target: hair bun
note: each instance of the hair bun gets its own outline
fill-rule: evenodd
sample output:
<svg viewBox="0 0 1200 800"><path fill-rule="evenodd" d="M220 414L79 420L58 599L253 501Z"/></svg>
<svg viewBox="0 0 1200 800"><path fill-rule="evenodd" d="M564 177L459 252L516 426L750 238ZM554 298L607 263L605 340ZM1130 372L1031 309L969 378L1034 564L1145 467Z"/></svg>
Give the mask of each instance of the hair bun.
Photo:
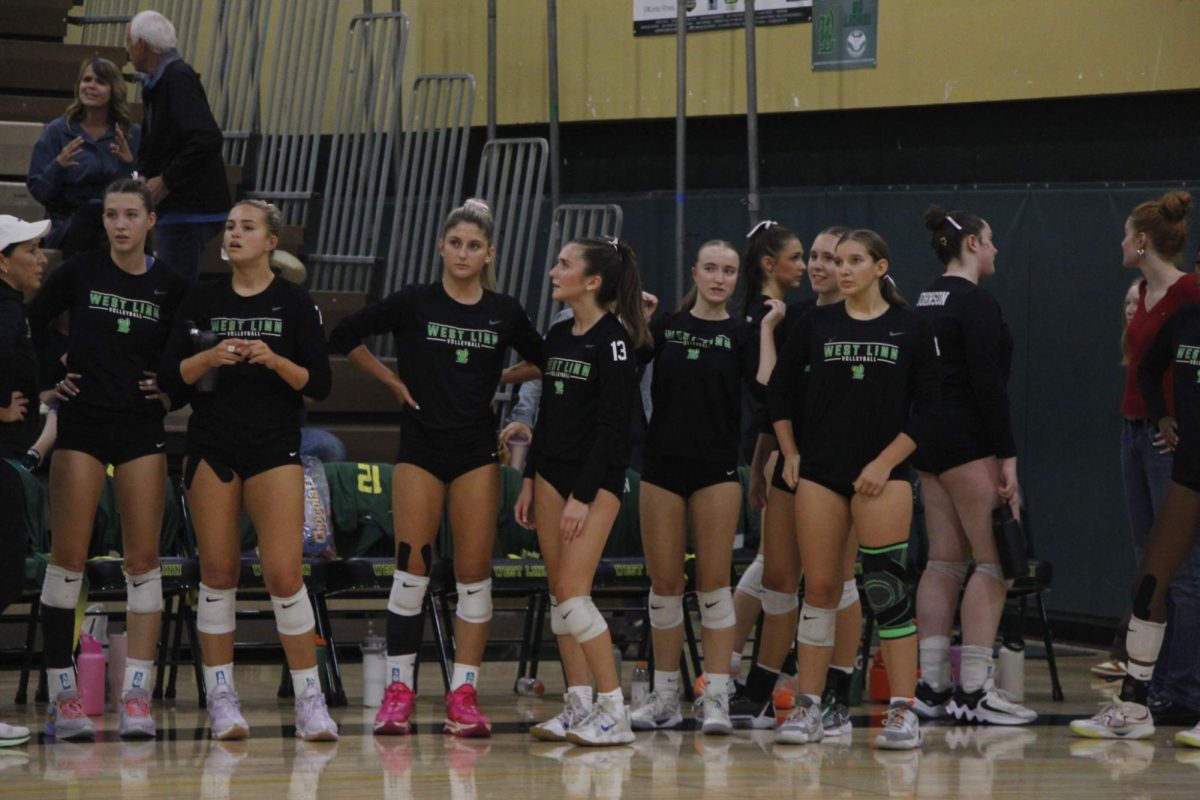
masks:
<svg viewBox="0 0 1200 800"><path fill-rule="evenodd" d="M1186 191L1179 190L1165 194L1160 201L1161 214L1168 222L1178 222L1185 219L1192 205L1192 196Z"/></svg>
<svg viewBox="0 0 1200 800"><path fill-rule="evenodd" d="M940 205L934 204L927 209L924 214L924 223L927 229L931 231L937 231L944 225L948 217L948 212Z"/></svg>
<svg viewBox="0 0 1200 800"><path fill-rule="evenodd" d="M470 198L465 200L462 206L464 210L471 211L478 213L482 213L491 214L491 209L487 202L478 198Z"/></svg>

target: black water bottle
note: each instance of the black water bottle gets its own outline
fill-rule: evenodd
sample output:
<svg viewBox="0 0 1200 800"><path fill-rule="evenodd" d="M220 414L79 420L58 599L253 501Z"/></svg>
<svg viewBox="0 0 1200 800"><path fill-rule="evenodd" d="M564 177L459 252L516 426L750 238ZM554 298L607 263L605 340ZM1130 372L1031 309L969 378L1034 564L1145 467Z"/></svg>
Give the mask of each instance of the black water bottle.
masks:
<svg viewBox="0 0 1200 800"><path fill-rule="evenodd" d="M189 333L193 346L194 353L199 353L209 349L216 345L219 340L218 335L212 331L202 331L197 328L191 328ZM217 380L217 368L210 368L200 378L195 385L196 390L202 392L211 392L215 391Z"/></svg>
<svg viewBox="0 0 1200 800"><path fill-rule="evenodd" d="M1019 521L1015 519L1008 503L1003 502L994 509L992 514L994 538L1002 571L1006 579L1012 580L1025 576L1028 571L1027 553L1025 538Z"/></svg>

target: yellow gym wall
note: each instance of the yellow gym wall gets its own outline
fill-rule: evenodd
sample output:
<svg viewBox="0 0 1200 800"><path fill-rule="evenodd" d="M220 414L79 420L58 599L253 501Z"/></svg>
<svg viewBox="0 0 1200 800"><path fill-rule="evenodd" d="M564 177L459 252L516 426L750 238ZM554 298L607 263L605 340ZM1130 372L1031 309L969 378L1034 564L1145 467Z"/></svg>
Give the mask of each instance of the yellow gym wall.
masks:
<svg viewBox="0 0 1200 800"><path fill-rule="evenodd" d="M1200 0L879 0L878 68L814 74L811 69L811 24L758 28L759 112L826 110L1060 97L1200 88ZM673 36L633 37L631 0L558 0L561 119L567 121L673 117L675 113L675 42ZM404 85L423 72L471 72L478 82L473 124L486 124L487 0L402 0L411 23ZM548 120L545 0L498 0L498 123L539 123ZM744 30L695 33L688 37L689 116L745 113ZM338 0L340 7L325 130L332 130L346 32L353 16L363 12L362 0ZM184 55L202 71L207 53ZM376 0L375 11L390 9L391 2ZM276 3L275 17L286 12L286 3Z"/></svg>

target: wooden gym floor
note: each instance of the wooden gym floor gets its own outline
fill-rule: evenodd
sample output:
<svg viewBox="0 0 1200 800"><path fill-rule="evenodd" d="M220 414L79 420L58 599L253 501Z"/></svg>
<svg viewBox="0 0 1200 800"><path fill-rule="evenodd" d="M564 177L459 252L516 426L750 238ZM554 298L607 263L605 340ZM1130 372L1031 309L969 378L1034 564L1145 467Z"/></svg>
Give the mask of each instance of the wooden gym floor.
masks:
<svg viewBox="0 0 1200 800"><path fill-rule="evenodd" d="M353 705L333 710L343 729L339 744L309 744L293 739L291 702L275 699L278 667L240 666L236 678L253 737L246 742L218 744L207 739L206 714L197 707L190 683L182 680L179 699L155 706L159 733L156 741L125 743L116 738L114 712L99 720L95 743L55 743L36 736L27 746L0 750L0 798L94 798L100 800L155 798L284 798L291 800L377 798L400 800L446 797L453 800L550 798L664 800L916 797L929 798L1155 798L1200 798L1200 751L1174 745L1175 728L1161 728L1152 739L1138 742L1082 740L1068 733L1068 720L1093 712L1111 685L1093 681L1086 670L1101 654L1060 657L1067 702L1051 702L1045 661L1027 662L1028 703L1043 715L1036 724L1021 728L925 725L925 747L910 753L879 752L869 745L881 706L856 708L852 743L775 747L770 731L707 738L692 731L640 733L634 746L609 749L588 749L534 741L527 726L557 712L561 680L553 663L542 670L551 679L544 699L518 698L510 692L516 665L502 662L484 666L481 705L493 718L495 733L491 740L457 740L441 735L441 689L435 665L425 664L426 691L418 704L415 736L378 738L371 735L372 710ZM0 673L0 719L40 729L45 707L12 705L17 674ZM360 699L358 664L345 668L351 700Z"/></svg>

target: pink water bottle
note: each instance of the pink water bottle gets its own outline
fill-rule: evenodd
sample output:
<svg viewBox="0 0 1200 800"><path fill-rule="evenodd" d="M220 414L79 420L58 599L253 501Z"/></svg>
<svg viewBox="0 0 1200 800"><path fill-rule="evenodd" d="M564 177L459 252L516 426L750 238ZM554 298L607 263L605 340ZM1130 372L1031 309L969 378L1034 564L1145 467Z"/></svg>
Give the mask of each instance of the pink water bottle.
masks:
<svg viewBox="0 0 1200 800"><path fill-rule="evenodd" d="M105 698L105 665L102 643L89 634L83 633L80 638L80 653L76 662L77 681L84 710L88 716L100 716L104 714Z"/></svg>

